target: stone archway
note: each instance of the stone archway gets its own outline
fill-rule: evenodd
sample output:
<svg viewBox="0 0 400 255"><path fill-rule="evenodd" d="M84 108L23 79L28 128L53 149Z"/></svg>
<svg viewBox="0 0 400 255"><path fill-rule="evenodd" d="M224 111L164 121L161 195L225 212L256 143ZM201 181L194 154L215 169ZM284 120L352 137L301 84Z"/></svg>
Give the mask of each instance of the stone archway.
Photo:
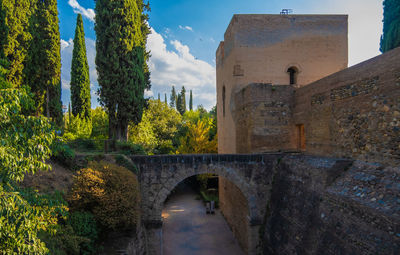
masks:
<svg viewBox="0 0 400 255"><path fill-rule="evenodd" d="M140 172L139 177L141 189L142 201L142 219L145 224L148 231L149 247L149 254L160 254L162 246L162 210L166 199L173 189L181 182L191 176L208 173L215 174L226 179L237 187L246 199L248 214L246 218L248 226L248 233L247 242L248 254L256 254L257 246L259 239L259 229L263 221L266 209L266 205L269 200L274 168L281 156L280 154L270 154L268 155L185 155L163 156L149 156L145 157L135 156L131 156L132 160L138 167Z"/></svg>

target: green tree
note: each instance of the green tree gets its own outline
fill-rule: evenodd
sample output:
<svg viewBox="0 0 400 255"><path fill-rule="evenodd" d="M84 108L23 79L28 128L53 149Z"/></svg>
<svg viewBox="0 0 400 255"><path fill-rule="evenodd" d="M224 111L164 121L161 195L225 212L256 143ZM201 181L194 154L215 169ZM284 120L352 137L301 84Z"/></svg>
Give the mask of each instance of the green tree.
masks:
<svg viewBox="0 0 400 255"><path fill-rule="evenodd" d="M161 100L160 97L160 93L158 93L158 100L160 101Z"/></svg>
<svg viewBox="0 0 400 255"><path fill-rule="evenodd" d="M175 89L175 88L173 85L172 88L170 99L170 106L171 108L175 108L176 107L177 95Z"/></svg>
<svg viewBox="0 0 400 255"><path fill-rule="evenodd" d="M38 232L42 230L51 230L57 220L54 215L54 211L51 207L45 206L32 205L23 198L15 187L15 182L21 182L26 173L34 173L40 170L47 170L51 167L44 162L49 158L51 153L50 146L54 138L54 133L48 120L44 117L24 116L22 112L28 112L33 105L32 99L24 89L12 89L10 83L6 82L6 77L7 72L2 64L0 66L0 182L0 251L4 254L46 254L48 251L44 244L37 236Z"/></svg>
<svg viewBox="0 0 400 255"><path fill-rule="evenodd" d="M71 77L71 94L72 112L74 116L80 115L85 118L90 119L91 115L91 101L90 88L89 67L86 54L85 36L83 24L82 15L78 13L75 33L73 54L72 58Z"/></svg>
<svg viewBox="0 0 400 255"><path fill-rule="evenodd" d="M193 109L193 101L192 90L190 90L190 94L189 105L189 110L192 111Z"/></svg>
<svg viewBox="0 0 400 255"><path fill-rule="evenodd" d="M174 109L164 103L157 100L150 100L148 108L144 112L142 120L139 124L130 126L129 133L129 140L134 143L140 144L150 152L157 153L168 153L173 151L172 141L177 133L181 122L181 115Z"/></svg>
<svg viewBox="0 0 400 255"><path fill-rule="evenodd" d="M168 104L167 99L167 94L165 93L164 103L167 104Z"/></svg>
<svg viewBox="0 0 400 255"><path fill-rule="evenodd" d="M96 46L96 63L98 74L100 102L107 109L109 118L109 137L114 139L123 140L127 140L128 123L133 123L138 124L141 120L145 102L144 95L145 89L150 89L150 84L149 73L146 61L148 54L145 49L149 28L147 22L148 16L143 12L149 9L148 5L144 5L142 0L121 0L117 1L101 0L96 0L96 20L95 29L97 37Z"/></svg>
<svg viewBox="0 0 400 255"><path fill-rule="evenodd" d="M184 113L184 111L182 105L183 107L182 102L182 95L180 94L178 94L176 100L176 109L182 116Z"/></svg>
<svg viewBox="0 0 400 255"><path fill-rule="evenodd" d="M97 109L92 109L92 130L91 137L97 139L107 139L108 137L108 116L106 112L103 108L99 107L95 108Z"/></svg>
<svg viewBox="0 0 400 255"><path fill-rule="evenodd" d="M383 4L384 8L383 31L383 35L381 36L380 49L383 53L392 49L400 46L400 0L384 0Z"/></svg>
<svg viewBox="0 0 400 255"><path fill-rule="evenodd" d="M29 21L33 7L31 4L32 1L20 1L16 2L15 0L0 0L0 58L5 58L10 65L8 66L9 72L7 73L6 80L13 84L14 86L18 87L22 84L23 78L24 61L26 60L27 50L26 52L27 45L31 38L28 28Z"/></svg>
<svg viewBox="0 0 400 255"><path fill-rule="evenodd" d="M36 10L31 19L30 26L30 32L32 36L32 40L29 46L27 61L24 71L25 75L25 82L30 88L35 95L36 110L36 114L43 114L50 118L60 126L62 122L61 87L61 69L60 40L59 25L57 5L57 0L36 0Z"/></svg>
<svg viewBox="0 0 400 255"><path fill-rule="evenodd" d="M181 97L181 108L183 113L182 114L185 112L186 112L186 90L184 86L183 85L180 93Z"/></svg>

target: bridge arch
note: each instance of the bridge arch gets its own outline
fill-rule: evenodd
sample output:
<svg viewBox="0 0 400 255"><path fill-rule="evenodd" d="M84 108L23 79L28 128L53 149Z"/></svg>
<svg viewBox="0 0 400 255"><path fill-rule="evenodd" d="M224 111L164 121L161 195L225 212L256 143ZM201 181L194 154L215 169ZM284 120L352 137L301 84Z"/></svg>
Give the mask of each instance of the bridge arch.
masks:
<svg viewBox="0 0 400 255"><path fill-rule="evenodd" d="M139 172L140 189L142 200L142 220L146 226L148 233L149 242L153 244L160 244L149 247L149 254L160 254L162 247L162 212L164 203L168 196L177 185L184 180L192 176L206 173L215 174L223 178L236 186L240 191L247 202L247 215L246 219L248 232L247 235L247 254L256 254L257 247L259 240L259 229L262 225L266 210L266 206L269 201L274 170L282 155L281 153L271 154L241 155L240 154L230 155L223 155L219 154L209 155L176 155L154 156L131 156L132 161L137 165Z"/></svg>

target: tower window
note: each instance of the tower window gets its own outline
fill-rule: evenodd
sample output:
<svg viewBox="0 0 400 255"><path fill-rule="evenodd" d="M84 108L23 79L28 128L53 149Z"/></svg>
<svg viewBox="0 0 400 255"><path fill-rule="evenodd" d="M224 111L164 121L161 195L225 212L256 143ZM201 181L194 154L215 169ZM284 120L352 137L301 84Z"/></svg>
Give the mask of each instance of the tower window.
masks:
<svg viewBox="0 0 400 255"><path fill-rule="evenodd" d="M288 67L287 73L288 73L290 77L290 81L289 79L291 85L296 84L297 84L297 74L298 72L296 67L290 67L289 69Z"/></svg>

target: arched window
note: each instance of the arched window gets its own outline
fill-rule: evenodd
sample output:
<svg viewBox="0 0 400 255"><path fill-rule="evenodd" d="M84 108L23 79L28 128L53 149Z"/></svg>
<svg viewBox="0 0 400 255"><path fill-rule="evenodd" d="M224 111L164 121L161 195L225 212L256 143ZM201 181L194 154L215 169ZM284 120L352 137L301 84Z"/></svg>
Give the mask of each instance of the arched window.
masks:
<svg viewBox="0 0 400 255"><path fill-rule="evenodd" d="M223 110L223 117L225 117L225 104L226 90L224 85L222 91L222 96Z"/></svg>
<svg viewBox="0 0 400 255"><path fill-rule="evenodd" d="M291 67L289 68L288 68L287 72L289 75L290 76L290 80L289 80L291 85L293 84L297 84L297 77L298 71L296 67Z"/></svg>

